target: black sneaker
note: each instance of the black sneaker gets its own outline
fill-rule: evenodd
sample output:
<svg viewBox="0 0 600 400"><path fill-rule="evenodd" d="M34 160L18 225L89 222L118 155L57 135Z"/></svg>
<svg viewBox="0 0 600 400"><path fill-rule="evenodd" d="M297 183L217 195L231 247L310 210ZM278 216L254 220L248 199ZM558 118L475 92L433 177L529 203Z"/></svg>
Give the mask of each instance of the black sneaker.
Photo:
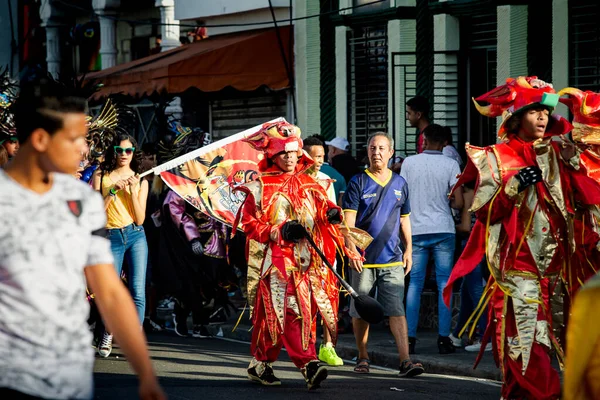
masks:
<svg viewBox="0 0 600 400"><path fill-rule="evenodd" d="M305 378L306 383L309 390L314 390L320 387L321 382L325 380L328 375L328 371L326 367L320 364L318 360L314 360L307 363L303 369L302 372Z"/></svg>
<svg viewBox="0 0 600 400"><path fill-rule="evenodd" d="M183 319L177 317L174 313L173 318L174 326L174 330L177 335L181 337L187 337L189 336L189 332L187 328L187 321L183 321Z"/></svg>
<svg viewBox="0 0 600 400"><path fill-rule="evenodd" d="M409 354L414 354L416 353L415 349L416 345L416 338L414 337L408 337L409 349Z"/></svg>
<svg viewBox="0 0 600 400"><path fill-rule="evenodd" d="M193 329L192 336L196 338L210 338L213 336L212 335L204 325L195 325Z"/></svg>
<svg viewBox="0 0 600 400"><path fill-rule="evenodd" d="M455 353L456 349L453 345L452 340L447 336L438 336L438 340L437 342L438 344L439 354L448 354Z"/></svg>
<svg viewBox="0 0 600 400"><path fill-rule="evenodd" d="M281 381L274 375L274 371L269 363L259 363L258 365L251 367L247 369L248 378L251 380L259 383L266 386L277 386L281 385ZM258 374L257 369L263 369L262 374Z"/></svg>

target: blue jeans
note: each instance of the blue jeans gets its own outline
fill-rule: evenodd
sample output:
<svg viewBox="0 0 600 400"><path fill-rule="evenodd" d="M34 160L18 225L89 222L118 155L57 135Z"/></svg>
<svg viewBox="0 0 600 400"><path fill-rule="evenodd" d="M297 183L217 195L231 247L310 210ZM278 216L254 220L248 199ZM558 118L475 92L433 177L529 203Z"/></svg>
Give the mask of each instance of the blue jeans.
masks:
<svg viewBox="0 0 600 400"><path fill-rule="evenodd" d="M413 253L413 265L410 275L410 281L407 292L406 312L409 337L416 337L419 316L421 296L426 278L426 271L430 256L433 255L438 291L438 332L440 336L449 336L451 327L451 310L443 303L443 290L449 278L454 262L455 234L447 233L440 233L436 234L412 235Z"/></svg>
<svg viewBox="0 0 600 400"><path fill-rule="evenodd" d="M107 229L107 236L111 243L111 248L113 255L115 268L119 277L122 271L124 258L127 257L128 267L129 265L128 283L131 294L138 313L140 325L143 323L144 318L146 297L145 296L146 271L148 258L148 248L145 234L143 226L137 226L132 224L123 228L111 229Z"/></svg>
<svg viewBox="0 0 600 400"><path fill-rule="evenodd" d="M458 335L479 303L484 290L482 269L487 265L484 257L484 260L470 273L464 277L461 285L460 294L461 300L458 323L454 332L454 336L458 337ZM484 333L487 326L488 315L486 311L484 311L477 324L478 330L476 337L481 338Z"/></svg>

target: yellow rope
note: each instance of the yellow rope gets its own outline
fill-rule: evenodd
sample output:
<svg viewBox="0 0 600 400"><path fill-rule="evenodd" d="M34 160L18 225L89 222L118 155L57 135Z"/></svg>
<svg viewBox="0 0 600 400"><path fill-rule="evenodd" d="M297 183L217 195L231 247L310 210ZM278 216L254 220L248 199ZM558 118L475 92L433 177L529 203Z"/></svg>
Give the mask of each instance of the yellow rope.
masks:
<svg viewBox="0 0 600 400"><path fill-rule="evenodd" d="M486 297L490 294L492 280L490 279L487 284L481 297L478 304L461 330L459 334L459 338L463 335L470 323L473 322L473 326L475 326L481 315L481 313L477 311L485 308L489 302L489 297L486 301ZM472 333L468 336L471 337ZM475 320L473 321L474 316ZM477 313L478 315L476 318Z"/></svg>
<svg viewBox="0 0 600 400"><path fill-rule="evenodd" d="M486 309L493 295L493 291L487 298L483 305L480 309L474 321L470 331L469 334L469 339L473 336L477 323ZM485 332L481 332L482 337L484 333Z"/></svg>
<svg viewBox="0 0 600 400"><path fill-rule="evenodd" d="M232 332L236 332L235 331L240 323L243 316L247 307L248 303L246 302L242 311L242 312L239 317L235 325L232 330Z"/></svg>

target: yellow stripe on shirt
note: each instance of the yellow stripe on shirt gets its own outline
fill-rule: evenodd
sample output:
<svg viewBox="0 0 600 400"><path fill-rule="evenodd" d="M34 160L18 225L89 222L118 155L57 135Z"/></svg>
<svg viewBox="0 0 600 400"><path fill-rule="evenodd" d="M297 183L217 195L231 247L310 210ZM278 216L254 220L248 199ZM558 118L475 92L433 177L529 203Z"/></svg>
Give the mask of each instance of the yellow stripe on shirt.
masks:
<svg viewBox="0 0 600 400"><path fill-rule="evenodd" d="M398 262L382 264L365 264L364 263L363 268L384 268L391 267L404 266L403 262L401 261Z"/></svg>

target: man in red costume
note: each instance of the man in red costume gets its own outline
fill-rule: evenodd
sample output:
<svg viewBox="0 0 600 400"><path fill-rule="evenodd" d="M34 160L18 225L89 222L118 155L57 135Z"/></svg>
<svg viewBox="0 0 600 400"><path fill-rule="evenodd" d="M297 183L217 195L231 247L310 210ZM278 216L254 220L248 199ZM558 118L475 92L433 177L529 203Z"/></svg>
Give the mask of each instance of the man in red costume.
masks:
<svg viewBox="0 0 600 400"><path fill-rule="evenodd" d="M573 116L573 128L571 135L573 142L577 144L576 153L580 160L578 169L570 174L571 185L574 189L575 211L573 219L575 247L576 251L571 253L571 275L568 277L570 300L574 297L575 293L586 281L597 273L600 265L600 94L568 87L561 90L558 95L569 95L569 98L560 98L561 102L568 106Z"/></svg>
<svg viewBox="0 0 600 400"><path fill-rule="evenodd" d="M264 152L265 157L259 164L260 178L237 189L245 192L247 196L238 216L247 238L248 276L248 301L253 307L252 315L253 327L251 350L254 357L248 368L248 378L264 385L281 385L280 380L275 377L271 364L276 360L284 344L292 361L302 372L309 389L316 389L327 376L327 369L319 363L315 350L316 334L316 311L320 312L335 342L337 324L338 286L333 276L304 238L308 233L333 265L337 248L344 249L344 240L337 225L342 221L340 207L328 200L325 189L305 172L314 162L302 152L302 141L297 127L286 122L280 122L266 125L245 141L253 147ZM356 252L345 251L351 258L361 258Z"/></svg>
<svg viewBox="0 0 600 400"><path fill-rule="evenodd" d="M457 185L476 180L476 190L472 208L478 218L470 239L448 282L445 292L445 299L448 304L453 282L470 272L486 256L491 276L479 306L474 315L481 315L489 302L489 323L482 342L483 349L491 337L495 358L503 373L502 399L557 399L561 396L559 374L551 367L550 350L555 349L561 365L563 352L559 338L561 334L564 285L568 284L570 263L564 262L572 251L573 230L570 221L573 210L570 180L571 171L579 168L579 160L572 147L560 136L570 131L572 126L563 119L550 116L558 101L558 97L551 85L534 77L518 77L478 98L475 104L479 112L490 117L503 116L503 122L499 130L500 144L480 148L467 145L468 164ZM479 105L477 101L491 103L485 107Z"/></svg>

